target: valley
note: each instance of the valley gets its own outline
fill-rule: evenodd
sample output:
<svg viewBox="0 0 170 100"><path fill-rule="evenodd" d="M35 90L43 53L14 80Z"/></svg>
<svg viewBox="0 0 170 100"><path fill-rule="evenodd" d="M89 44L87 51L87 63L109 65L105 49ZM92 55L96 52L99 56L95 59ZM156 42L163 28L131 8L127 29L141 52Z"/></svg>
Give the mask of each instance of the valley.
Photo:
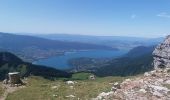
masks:
<svg viewBox="0 0 170 100"><path fill-rule="evenodd" d="M75 51L75 50L68 52L68 51L61 55L54 57L46 59L41 59L38 61L31 63L26 62L21 59L19 55L15 55L11 53L7 52L0 52L0 79L3 80L8 72L13 72L17 71L21 73L21 78L26 84L23 88L19 88L15 91L8 93L6 92L9 90L0 85L2 88L0 92L3 97L4 92L8 94L5 97L6 100L41 100L48 99L53 100L57 99L62 100L71 100L80 99L84 100L88 99L95 98L102 92L106 93L110 91L113 85L117 82L122 83L125 79L134 78L139 76L144 72L152 70L154 68L151 66L152 58L152 53L155 47L153 46L139 46L129 51L127 50L104 49L92 50L83 50ZM96 76L94 80L88 79L92 75ZM74 83L68 84L69 81ZM6 87L9 88L11 87Z"/></svg>
<svg viewBox="0 0 170 100"><path fill-rule="evenodd" d="M0 0L0 100L170 100L170 15L170 0Z"/></svg>
<svg viewBox="0 0 170 100"><path fill-rule="evenodd" d="M0 32L0 51L6 51L11 52L17 55L21 58L26 61L32 62L36 60L52 57L62 55L66 52L73 51L91 50L100 50L104 48L106 49L104 50L118 50L117 48L94 44L77 42L68 42L56 40L52 40L43 38L35 37L36 36L20 35L8 33L4 33ZM8 41L9 40L11 41Z"/></svg>
<svg viewBox="0 0 170 100"><path fill-rule="evenodd" d="M89 57L74 58L69 60L69 64L73 67L71 70L71 71L76 72L82 71L86 71L96 74L94 75L103 76L121 76L134 75L142 73L149 70L153 69L152 64L153 60L152 53L154 49L154 46L144 47L146 46L140 46L133 49L121 56L116 58L112 58L108 59L104 58L87 58Z"/></svg>
<svg viewBox="0 0 170 100"><path fill-rule="evenodd" d="M82 57L94 58L103 59L107 59L105 60L110 59L117 58L127 53L129 51L127 50L87 50L85 51L77 51L69 52L65 52L64 55L56 56L57 57L52 57L45 59L40 60L33 62L33 64L42 65L53 67L57 69L59 69L68 70L73 68L74 67L69 64L69 60Z"/></svg>
<svg viewBox="0 0 170 100"><path fill-rule="evenodd" d="M150 78L160 78L152 75L146 77L146 73L151 73L154 68L152 65L153 61L153 57L152 53L155 49L155 46L151 46L139 46L134 48L129 51L125 50L119 50L115 51L111 50L84 50L78 51L66 52L62 55L53 58L55 63L50 62L51 57L47 60L48 64L39 64L26 62L21 59L15 55L9 52L0 52L0 79L3 80L9 72L16 72L14 71L20 72L21 78L25 85L18 87L15 91L9 92L12 87L4 87L4 85L0 85L3 88L0 88L1 97L7 100L48 100L46 99L55 100L57 99L62 100L75 100L79 99L86 100L104 100L100 98L118 98L122 100L125 97L120 97L127 94L122 91L129 91L122 86L127 85L123 82L130 82L127 84L133 84L141 85L134 82L138 81L136 80L142 79L150 82ZM161 83L160 87L168 89L168 84ZM139 88L134 87L135 94L139 95L138 94ZM56 61L59 63L61 67L56 67ZM113 92L121 90L122 94L115 94L118 92ZM163 71L158 71L160 73L155 73L160 75ZM151 91L147 91L151 94L149 95L154 95ZM157 84L153 82L153 84L157 86ZM144 87L142 82L142 90ZM94 79L89 77L94 76ZM113 87L119 85L119 87ZM49 66L53 63L54 65ZM58 57L61 57L60 60ZM71 66L71 69L68 67ZM61 62L64 61L64 63ZM135 97L135 95L132 96Z"/></svg>

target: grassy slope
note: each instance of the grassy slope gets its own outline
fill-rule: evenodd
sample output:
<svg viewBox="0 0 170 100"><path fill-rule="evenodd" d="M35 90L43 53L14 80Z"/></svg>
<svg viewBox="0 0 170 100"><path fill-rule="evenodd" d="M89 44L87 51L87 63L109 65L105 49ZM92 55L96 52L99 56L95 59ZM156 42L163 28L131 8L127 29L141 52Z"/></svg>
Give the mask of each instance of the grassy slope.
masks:
<svg viewBox="0 0 170 100"><path fill-rule="evenodd" d="M4 92L4 90L1 86L1 82L0 84L0 95L1 97Z"/></svg>
<svg viewBox="0 0 170 100"><path fill-rule="evenodd" d="M75 80L87 80L88 79L90 75L93 75L91 73L79 72L81 73L76 73L72 75L72 79Z"/></svg>
<svg viewBox="0 0 170 100"><path fill-rule="evenodd" d="M112 85L108 84L111 82L121 82L126 77L112 77L98 78L95 80L77 80L75 85L73 85L74 87L72 90L69 85L65 84L65 82L61 80L51 81L44 79L40 77L30 77L28 80L27 87L17 91L13 93L8 95L7 100L69 100L77 100L77 98L81 98L81 100L85 100L87 99L96 97L99 93L109 91L112 86ZM64 97L69 95L74 95L77 96L73 99ZM53 89L50 87L54 87L52 86L57 86L57 88ZM58 95L56 97L52 96L54 95ZM86 74L83 74L83 78L85 75ZM77 78L77 75L73 76L75 77L76 76Z"/></svg>

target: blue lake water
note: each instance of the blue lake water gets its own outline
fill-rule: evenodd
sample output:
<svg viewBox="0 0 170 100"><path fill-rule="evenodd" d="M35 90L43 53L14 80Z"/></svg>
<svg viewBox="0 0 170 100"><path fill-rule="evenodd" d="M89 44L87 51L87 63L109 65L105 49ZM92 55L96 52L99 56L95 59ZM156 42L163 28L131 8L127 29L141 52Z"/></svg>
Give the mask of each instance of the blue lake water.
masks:
<svg viewBox="0 0 170 100"><path fill-rule="evenodd" d="M117 51L111 50L91 50L89 51L82 51L70 52L66 52L65 55L58 56L45 59L42 59L38 61L33 62L33 64L42 65L53 67L59 69L69 69L71 66L68 65L68 60L74 58L84 57L99 58L114 58L119 57L127 53L129 51L125 50L121 50Z"/></svg>

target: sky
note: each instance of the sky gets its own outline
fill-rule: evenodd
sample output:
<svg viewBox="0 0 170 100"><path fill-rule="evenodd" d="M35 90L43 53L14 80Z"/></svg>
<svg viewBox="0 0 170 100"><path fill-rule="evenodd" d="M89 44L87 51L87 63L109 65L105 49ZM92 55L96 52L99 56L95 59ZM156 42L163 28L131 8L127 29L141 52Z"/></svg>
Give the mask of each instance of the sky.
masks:
<svg viewBox="0 0 170 100"><path fill-rule="evenodd" d="M46 34L66 33L69 34L92 35L104 36L124 36L147 37L161 37L170 34L170 0L0 0L0 32L21 33Z"/></svg>

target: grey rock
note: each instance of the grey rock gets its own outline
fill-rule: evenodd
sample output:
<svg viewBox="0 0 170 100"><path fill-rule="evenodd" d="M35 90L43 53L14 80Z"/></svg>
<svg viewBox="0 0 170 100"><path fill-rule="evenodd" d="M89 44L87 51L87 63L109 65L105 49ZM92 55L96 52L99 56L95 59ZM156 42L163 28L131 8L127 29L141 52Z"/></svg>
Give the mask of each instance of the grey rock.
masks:
<svg viewBox="0 0 170 100"><path fill-rule="evenodd" d="M155 49L153 52L154 59L153 64L155 69L162 68L170 68L170 35L168 36L167 36L163 43L159 44Z"/></svg>

